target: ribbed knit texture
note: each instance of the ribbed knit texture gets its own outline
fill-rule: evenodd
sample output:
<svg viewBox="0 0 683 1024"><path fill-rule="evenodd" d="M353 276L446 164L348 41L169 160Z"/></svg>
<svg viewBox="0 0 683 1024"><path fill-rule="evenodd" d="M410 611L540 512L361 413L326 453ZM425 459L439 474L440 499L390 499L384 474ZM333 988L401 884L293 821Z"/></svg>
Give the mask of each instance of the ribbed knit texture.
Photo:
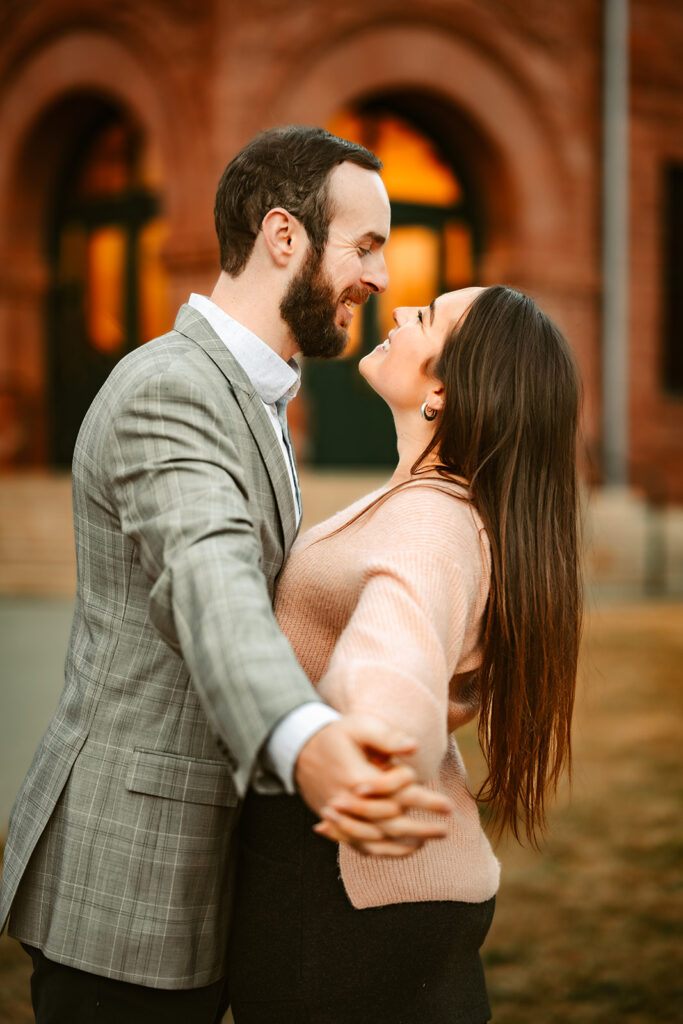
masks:
<svg viewBox="0 0 683 1024"><path fill-rule="evenodd" d="M471 503L456 498L467 492L451 483L416 481L387 496L382 488L305 533L294 545L278 586L275 607L277 618L304 670L328 703L343 712L377 715L415 738L419 748L413 762L421 779L450 797L455 806L446 839L427 842L415 855L400 859L363 857L346 845L340 846L340 871L350 901L358 908L421 900L486 901L498 890L499 865L484 834L460 753L450 733L477 715L479 700L472 673L481 660L480 638L490 579L490 552L483 526Z"/></svg>

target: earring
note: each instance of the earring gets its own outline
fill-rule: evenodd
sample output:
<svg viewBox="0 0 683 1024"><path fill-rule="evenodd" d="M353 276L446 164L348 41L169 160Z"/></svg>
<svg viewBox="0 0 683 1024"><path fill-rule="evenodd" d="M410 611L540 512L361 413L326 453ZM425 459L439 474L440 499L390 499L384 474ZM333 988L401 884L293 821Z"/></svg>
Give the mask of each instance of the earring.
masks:
<svg viewBox="0 0 683 1024"><path fill-rule="evenodd" d="M433 408L429 407L426 401L422 405L420 411L423 418L428 421L432 421L436 418L438 414L438 410Z"/></svg>

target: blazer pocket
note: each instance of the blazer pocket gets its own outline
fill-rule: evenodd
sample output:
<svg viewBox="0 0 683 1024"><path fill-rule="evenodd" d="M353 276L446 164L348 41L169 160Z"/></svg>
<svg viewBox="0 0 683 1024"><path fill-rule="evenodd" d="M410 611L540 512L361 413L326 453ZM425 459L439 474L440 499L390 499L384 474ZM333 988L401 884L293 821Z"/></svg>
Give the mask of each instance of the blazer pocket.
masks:
<svg viewBox="0 0 683 1024"><path fill-rule="evenodd" d="M192 803L230 807L238 805L238 796L230 769L222 762L139 748L133 750L133 762L126 781L128 791Z"/></svg>

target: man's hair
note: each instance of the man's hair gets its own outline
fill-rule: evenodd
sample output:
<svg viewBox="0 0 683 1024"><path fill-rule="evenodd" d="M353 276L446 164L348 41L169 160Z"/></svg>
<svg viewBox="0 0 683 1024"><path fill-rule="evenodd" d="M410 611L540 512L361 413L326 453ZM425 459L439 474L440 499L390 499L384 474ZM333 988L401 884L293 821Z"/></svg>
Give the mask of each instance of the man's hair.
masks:
<svg viewBox="0 0 683 1024"><path fill-rule="evenodd" d="M333 212L328 186L329 174L335 166L347 161L372 171L381 171L381 161L364 147L333 135L322 128L299 126L285 126L264 131L248 143L227 166L218 185L214 211L222 269L233 277L238 276L247 264L264 217L271 209L282 207L298 219L304 227L313 248L321 254L324 249Z"/></svg>

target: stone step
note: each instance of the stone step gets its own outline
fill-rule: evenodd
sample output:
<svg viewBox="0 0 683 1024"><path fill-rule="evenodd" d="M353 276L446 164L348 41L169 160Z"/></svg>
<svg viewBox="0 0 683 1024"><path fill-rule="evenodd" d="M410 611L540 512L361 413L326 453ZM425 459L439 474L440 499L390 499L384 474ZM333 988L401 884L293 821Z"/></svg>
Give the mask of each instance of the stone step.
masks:
<svg viewBox="0 0 683 1024"><path fill-rule="evenodd" d="M630 598L651 594L683 596L683 508L655 508L629 491L604 491L591 492L585 505L585 570L589 593L601 597ZM74 594L76 578L72 517L70 474L29 471L0 475L0 594ZM387 473L340 473L301 469L301 485L304 511L303 530L383 484Z"/></svg>
<svg viewBox="0 0 683 1024"><path fill-rule="evenodd" d="M44 472L12 472L0 476L0 594L71 594L75 593L76 579L71 500L71 479L69 474L56 474Z"/></svg>

